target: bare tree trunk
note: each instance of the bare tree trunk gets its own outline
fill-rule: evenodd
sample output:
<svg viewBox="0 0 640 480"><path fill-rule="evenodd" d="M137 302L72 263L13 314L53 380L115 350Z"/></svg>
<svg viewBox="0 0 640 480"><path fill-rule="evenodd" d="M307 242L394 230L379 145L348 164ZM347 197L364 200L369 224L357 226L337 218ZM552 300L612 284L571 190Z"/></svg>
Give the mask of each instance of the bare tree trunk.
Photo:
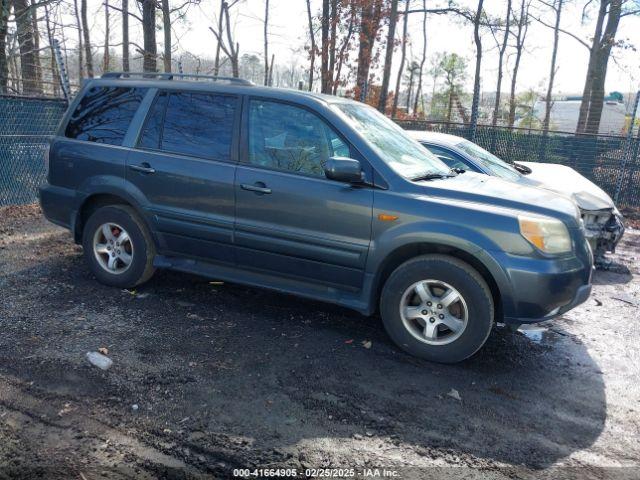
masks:
<svg viewBox="0 0 640 480"><path fill-rule="evenodd" d="M219 76L220 58L220 53L221 47L223 26L224 10L225 1L221 0L218 22L218 31L217 40L216 53L214 63L214 76Z"/></svg>
<svg viewBox="0 0 640 480"><path fill-rule="evenodd" d="M559 32L562 9L563 4L563 0L558 0L556 5L553 7L556 14L556 18L554 30L554 38L550 69L550 73L546 97L545 98L545 114L543 122L543 130L545 134L549 132L550 118L553 101L552 100L553 86L556 73L556 63L559 39Z"/></svg>
<svg viewBox="0 0 640 480"><path fill-rule="evenodd" d="M54 96L60 96L60 81L57 63L56 62L56 57L53 44L54 36L53 31L51 25L50 12L49 7L46 3L44 6L45 14L45 23L47 31L47 36L49 45L50 53L50 66L52 78L52 89Z"/></svg>
<svg viewBox="0 0 640 480"><path fill-rule="evenodd" d="M227 37L229 45L229 55L228 55L232 65L232 73L233 77L238 78L239 76L239 44L233 40L232 36L231 27L230 17L229 12L229 7L228 3L224 2L224 10L226 27Z"/></svg>
<svg viewBox="0 0 640 480"><path fill-rule="evenodd" d="M425 11L423 14L423 19L422 28L423 38L422 55L418 75L418 82L416 90L415 101L413 110L415 115L418 110L418 106L422 93L423 73L424 65L426 60L427 40L427 19L426 4L426 0L423 0L423 7Z"/></svg>
<svg viewBox="0 0 640 480"><path fill-rule="evenodd" d="M321 93L328 93L329 83L330 83L328 77L329 45L330 9L329 0L323 0L322 7L321 32Z"/></svg>
<svg viewBox="0 0 640 480"><path fill-rule="evenodd" d="M360 29L360 43L358 53L358 63L356 75L356 92L358 100L365 102L367 96L368 84L372 58L372 54L376 36L380 25L380 15L382 4L382 0L373 0L364 3L362 7Z"/></svg>
<svg viewBox="0 0 640 480"><path fill-rule="evenodd" d="M511 86L510 91L508 123L509 127L513 127L515 122L516 102L516 95L515 93L519 68L522 55L524 48L524 44L528 28L529 5L527 0L522 0L521 2L520 15L517 22L516 45L516 54L514 66L512 71Z"/></svg>
<svg viewBox="0 0 640 480"><path fill-rule="evenodd" d="M512 0L507 0L507 10L505 26L505 30L502 43L499 50L496 95L492 120L492 125L496 127L500 109L501 93L501 86L503 78L503 64L504 56L508 43L510 32L510 24Z"/></svg>
<svg viewBox="0 0 640 480"><path fill-rule="evenodd" d="M122 0L122 65L123 71L127 72L130 70L129 55L129 21L128 4L128 0Z"/></svg>
<svg viewBox="0 0 640 480"><path fill-rule="evenodd" d="M268 49L268 27L269 5L269 0L265 0L265 6L264 29L264 85L267 86L269 85L269 72Z"/></svg>
<svg viewBox="0 0 640 480"><path fill-rule="evenodd" d="M393 57L393 53L395 46L395 31L397 20L398 0L391 0L391 9L389 19L389 24L387 36L386 46L385 61L383 71L383 77L378 106L378 110L383 113L385 113L388 96L388 92L391 74L391 69Z"/></svg>
<svg viewBox="0 0 640 480"><path fill-rule="evenodd" d="M392 119L396 116L402 77L406 56L406 47L408 32L407 33L408 25L408 15L410 0L405 0L405 7L403 21L403 32L401 50L401 61L400 66L398 72L392 108L391 115Z"/></svg>
<svg viewBox="0 0 640 480"><path fill-rule="evenodd" d="M164 72L169 74L172 70L172 44L170 8L169 7L169 0L162 0L161 3L163 22L164 50L164 56L163 60L164 64Z"/></svg>
<svg viewBox="0 0 640 480"><path fill-rule="evenodd" d="M270 64L269 62L268 82L268 86L272 86L273 84L273 69L275 62L275 54L272 54Z"/></svg>
<svg viewBox="0 0 640 480"><path fill-rule="evenodd" d="M110 67L109 36L110 38L110 13L109 0L105 0L105 5L104 3L105 11L105 38L104 45L103 64L102 68L103 72L109 71Z"/></svg>
<svg viewBox="0 0 640 480"><path fill-rule="evenodd" d="M37 85L39 90L42 91L43 87L42 80L42 68L40 58L40 38L37 15L37 0L31 0L31 16L33 36L34 48L34 57L36 73L36 79Z"/></svg>
<svg viewBox="0 0 640 480"><path fill-rule="evenodd" d="M22 93L27 95L32 94L40 94L42 93L37 80L37 65L35 55L35 49L33 33L33 25L31 19L31 9L26 0L13 0L15 18L19 51L20 51L20 69L22 81Z"/></svg>
<svg viewBox="0 0 640 480"><path fill-rule="evenodd" d="M607 22L598 53L597 59L594 65L594 73L591 88L591 93L589 101L589 109L585 131L587 133L594 134L598 134L601 119L605 93L604 88L609 59L611 50L615 42L615 38L622 12L622 0L610 0Z"/></svg>
<svg viewBox="0 0 640 480"><path fill-rule="evenodd" d="M407 113L408 115L410 112L410 108L411 104L412 94L414 78L414 69L410 67L409 72L409 79L407 95L406 107Z"/></svg>
<svg viewBox="0 0 640 480"><path fill-rule="evenodd" d="M157 72L157 48L155 32L156 26L155 11L156 13L156 5L155 0L139 0L142 2L143 26L143 72Z"/></svg>
<svg viewBox="0 0 640 480"><path fill-rule="evenodd" d="M84 65L83 56L84 48L83 44L82 25L80 19L80 10L78 6L78 0L74 0L74 14L78 31L78 83L82 82L84 71Z"/></svg>
<svg viewBox="0 0 640 480"><path fill-rule="evenodd" d="M334 80L336 57L336 44L337 24L339 20L338 4L338 0L331 0L330 28L329 47L328 83L327 93L332 93L334 86L335 78Z"/></svg>
<svg viewBox="0 0 640 480"><path fill-rule="evenodd" d="M8 20L10 12L10 5L8 0L1 0L0 19L0 93L7 93L8 79L8 68L9 68L7 56L7 48Z"/></svg>
<svg viewBox="0 0 640 480"><path fill-rule="evenodd" d="M474 19L474 42L476 49L476 61L474 79L474 85L471 112L471 138L473 139L475 135L475 130L477 123L479 106L481 65L482 59L482 45L479 33L479 29L482 17L483 4L484 0L479 0L477 10Z"/></svg>
<svg viewBox="0 0 640 480"><path fill-rule="evenodd" d="M336 72L333 84L333 88L332 92L336 96L338 87L341 81L341 74L343 63L344 63L346 50L351 40L353 34L357 11L356 7L353 2L351 5L351 14L347 33L340 48L338 56L337 63Z"/></svg>
<svg viewBox="0 0 640 480"><path fill-rule="evenodd" d="M312 17L311 9L310 0L307 0L308 23L311 45L310 59L309 80L308 90L312 91L314 76L314 65L315 61L316 51L315 35L313 30Z"/></svg>
<svg viewBox="0 0 640 480"><path fill-rule="evenodd" d="M89 26L88 22L87 11L87 0L81 0L81 16L83 36L84 40L85 56L87 75L89 77L94 77L93 63L91 49Z"/></svg>
<svg viewBox="0 0 640 480"><path fill-rule="evenodd" d="M585 82L583 89L582 99L579 112L579 116L576 129L576 133L584 132L586 125L589 108L589 103L592 87L592 83L594 74L593 70L596 62L605 19L607 11L608 0L600 0L600 6L590 52L589 60Z"/></svg>

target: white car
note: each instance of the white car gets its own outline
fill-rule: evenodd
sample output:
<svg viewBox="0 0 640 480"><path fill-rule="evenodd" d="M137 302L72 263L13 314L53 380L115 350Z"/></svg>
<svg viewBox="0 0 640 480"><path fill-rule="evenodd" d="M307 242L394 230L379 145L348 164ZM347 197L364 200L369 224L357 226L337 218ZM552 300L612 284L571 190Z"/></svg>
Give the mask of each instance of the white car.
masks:
<svg viewBox="0 0 640 480"><path fill-rule="evenodd" d="M549 163L527 162L510 163L500 159L476 144L458 136L434 132L413 130L408 132L411 136L437 156L451 168L471 171L499 177L527 185L546 189L571 197L580 209L585 229L585 233L594 253L596 265L603 266L608 263L604 256L607 251L612 252L624 233L623 218L609 195L592 182L573 169L564 165Z"/></svg>

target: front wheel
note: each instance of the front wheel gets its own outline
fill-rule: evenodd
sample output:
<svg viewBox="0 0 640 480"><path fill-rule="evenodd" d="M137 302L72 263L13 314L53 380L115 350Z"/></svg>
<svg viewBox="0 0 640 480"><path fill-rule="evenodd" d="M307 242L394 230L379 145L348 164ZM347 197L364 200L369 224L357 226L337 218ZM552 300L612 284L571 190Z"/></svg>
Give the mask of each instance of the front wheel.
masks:
<svg viewBox="0 0 640 480"><path fill-rule="evenodd" d="M466 263L454 257L433 254L417 257L402 264L391 274L384 286L380 302L380 310L385 329L396 344L409 353L428 360L444 363L455 363L470 357L484 345L493 325L494 315L493 297L487 284L478 272Z"/></svg>
<svg viewBox="0 0 640 480"><path fill-rule="evenodd" d="M111 286L123 288L131 288L148 280L154 272L153 261L155 254L155 246L145 224L131 207L124 205L110 205L98 209L88 218L83 230L83 247L85 260L92 272L101 283Z"/></svg>

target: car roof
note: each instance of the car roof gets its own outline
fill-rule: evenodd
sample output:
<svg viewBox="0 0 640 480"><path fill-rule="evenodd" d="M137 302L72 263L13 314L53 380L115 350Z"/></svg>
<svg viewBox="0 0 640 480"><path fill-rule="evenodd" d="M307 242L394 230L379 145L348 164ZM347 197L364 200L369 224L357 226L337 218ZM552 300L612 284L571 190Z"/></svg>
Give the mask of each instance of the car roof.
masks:
<svg viewBox="0 0 640 480"><path fill-rule="evenodd" d="M87 80L91 86L114 86L148 88L155 88L171 90L197 90L211 92L216 92L242 95L242 94L273 98L282 100L301 101L312 99L327 104L351 103L363 105L361 103L350 99L331 95L294 89L259 86L245 80L229 78L220 78L215 80L211 77L196 78L192 80L173 78L145 78L140 74L131 77L108 75L98 78Z"/></svg>
<svg viewBox="0 0 640 480"><path fill-rule="evenodd" d="M431 142L450 146L454 146L460 143L466 139L462 137L444 133L430 131L418 130L407 130L407 133L413 138L418 141L427 142Z"/></svg>

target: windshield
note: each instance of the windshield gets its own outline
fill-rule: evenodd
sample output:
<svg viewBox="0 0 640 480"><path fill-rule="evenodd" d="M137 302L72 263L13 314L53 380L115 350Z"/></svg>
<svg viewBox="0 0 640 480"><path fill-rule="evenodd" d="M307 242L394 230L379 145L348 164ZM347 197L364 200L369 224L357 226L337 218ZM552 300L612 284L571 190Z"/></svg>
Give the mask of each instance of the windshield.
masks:
<svg viewBox="0 0 640 480"><path fill-rule="evenodd" d="M488 169L495 175L508 180L517 180L521 175L511 166L507 163L484 149L478 145L469 141L465 140L455 146L475 159Z"/></svg>
<svg viewBox="0 0 640 480"><path fill-rule="evenodd" d="M451 171L447 165L406 134L404 130L385 116L373 108L363 104L347 103L338 103L333 105L334 109L341 113L352 126L369 141L380 156L394 171L407 178L412 179L422 177L428 174L436 174L449 175Z"/></svg>

